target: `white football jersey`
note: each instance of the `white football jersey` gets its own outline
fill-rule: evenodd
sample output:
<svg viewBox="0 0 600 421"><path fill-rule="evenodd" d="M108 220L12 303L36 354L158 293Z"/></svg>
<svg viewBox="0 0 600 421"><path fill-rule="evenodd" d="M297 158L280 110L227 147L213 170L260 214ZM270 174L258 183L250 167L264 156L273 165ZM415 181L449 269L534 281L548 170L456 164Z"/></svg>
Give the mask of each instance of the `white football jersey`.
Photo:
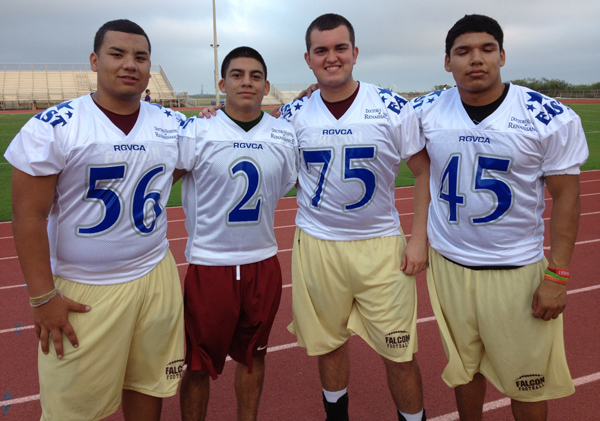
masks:
<svg viewBox="0 0 600 421"><path fill-rule="evenodd" d="M470 266L525 265L539 261L543 256L543 223L545 175L579 174L579 167L585 163L589 153L580 118L569 108L553 99L521 86L510 85L507 96L497 110L477 125L472 122L462 104L458 90L437 91L411 101L420 119L422 133L431 160L430 197L428 235L431 246L444 256L461 264Z"/></svg>
<svg viewBox="0 0 600 421"><path fill-rule="evenodd" d="M275 255L278 249L274 231L274 214L277 203L293 186L297 179L298 153L297 141L293 129L288 123L264 114L260 122L247 133L220 110L216 116L209 119L190 118L182 125L180 145L182 159L178 164L178 168L188 170L182 181L182 195L183 207L186 214L186 228L189 236L185 253L188 263L212 266L225 266L247 264L264 260Z"/></svg>
<svg viewBox="0 0 600 421"><path fill-rule="evenodd" d="M282 108L282 117L290 121L296 131L300 148L300 167L297 200L299 207L296 219L297 226L313 237L325 240L358 240L399 234L400 221L395 206L395 181L402 159L406 161L425 147L419 136L418 121L414 112L405 99L385 89L361 82L357 96L351 106L338 121L323 102L319 91L315 91L310 99L304 98L292 101Z"/></svg>
<svg viewBox="0 0 600 421"><path fill-rule="evenodd" d="M14 167L33 176L58 175L55 198L49 217L48 230L52 271L57 275L76 282L91 284L114 284L134 280L149 272L164 256L168 250L166 206L172 183L172 174L178 158L178 132L180 117L171 110L142 101L136 125L127 136L115 126L95 104L90 94L49 108L37 115L28 122L10 144L5 156Z"/></svg>

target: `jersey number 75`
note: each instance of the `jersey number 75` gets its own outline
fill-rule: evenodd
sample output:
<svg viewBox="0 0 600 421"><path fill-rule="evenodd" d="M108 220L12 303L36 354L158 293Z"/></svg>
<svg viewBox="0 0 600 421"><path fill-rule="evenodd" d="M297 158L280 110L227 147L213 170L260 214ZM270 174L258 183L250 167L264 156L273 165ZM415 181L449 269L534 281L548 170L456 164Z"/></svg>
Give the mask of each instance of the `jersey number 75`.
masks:
<svg viewBox="0 0 600 421"><path fill-rule="evenodd" d="M358 182L362 184L363 188L363 195L356 200L343 205L343 211L354 211L362 209L369 205L373 198L377 188L377 178L375 172L370 168L358 166L357 162L371 161L376 159L377 151L376 146L344 146L343 150L342 169L341 173L343 182ZM312 208L319 209L323 200L325 190L331 166L334 160L334 149L330 148L322 149L306 149L302 151L304 161L306 165L307 172L311 173L311 167L320 167L316 185L310 204Z"/></svg>

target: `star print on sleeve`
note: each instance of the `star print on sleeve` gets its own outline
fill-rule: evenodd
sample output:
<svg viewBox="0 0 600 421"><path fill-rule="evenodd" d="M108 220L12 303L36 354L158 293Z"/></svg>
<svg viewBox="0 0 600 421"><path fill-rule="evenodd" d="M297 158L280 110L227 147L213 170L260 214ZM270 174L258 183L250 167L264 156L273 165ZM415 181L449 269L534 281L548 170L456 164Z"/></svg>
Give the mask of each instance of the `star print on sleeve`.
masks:
<svg viewBox="0 0 600 421"><path fill-rule="evenodd" d="M389 90L381 88L378 88L379 94L381 98L383 103L392 111L397 114L401 114L400 113L403 107L407 102L405 99Z"/></svg>
<svg viewBox="0 0 600 421"><path fill-rule="evenodd" d="M69 121L72 118L73 114L70 110L74 110L69 104L73 101L68 101L49 108L47 110L40 113L35 116L35 118L43 122L48 123L54 127L58 125L64 126L69 122L64 118L67 117ZM60 111L66 108L66 111Z"/></svg>
<svg viewBox="0 0 600 421"><path fill-rule="evenodd" d="M304 97L299 99L295 99L292 101L283 106L280 111L281 113L281 117L289 121L294 114L304 106Z"/></svg>
<svg viewBox="0 0 600 421"><path fill-rule="evenodd" d="M526 102L538 102L539 104L543 104L542 103L543 96L540 94L536 92L527 92L527 93L530 97L530 99Z"/></svg>
<svg viewBox="0 0 600 421"><path fill-rule="evenodd" d="M539 93L531 91L526 92L529 97L525 104L528 110L534 113L539 109L539 113L534 117L540 122L547 126L552 120L556 116L564 113L564 107L556 101ZM537 103L541 105L538 106L534 105Z"/></svg>

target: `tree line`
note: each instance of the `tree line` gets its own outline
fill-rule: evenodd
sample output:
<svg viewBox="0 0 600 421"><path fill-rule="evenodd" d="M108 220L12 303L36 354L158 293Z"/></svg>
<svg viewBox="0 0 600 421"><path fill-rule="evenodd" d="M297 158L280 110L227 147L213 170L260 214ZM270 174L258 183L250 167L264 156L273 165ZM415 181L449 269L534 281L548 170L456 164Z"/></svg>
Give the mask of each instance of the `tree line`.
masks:
<svg viewBox="0 0 600 421"><path fill-rule="evenodd" d="M592 84L585 84L575 85L559 79L548 79L543 77L540 79L535 78L515 79L510 81L514 84L520 85L536 91L581 91L600 90L600 81ZM443 89L445 85L435 85L434 90L439 90Z"/></svg>
<svg viewBox="0 0 600 421"><path fill-rule="evenodd" d="M568 90L575 91L600 90L600 81L592 84L585 84L575 85L559 79L551 79L543 78L539 79L533 78L527 78L525 79L517 79L510 81L514 84L524 86L533 90L540 91L558 90L563 91Z"/></svg>

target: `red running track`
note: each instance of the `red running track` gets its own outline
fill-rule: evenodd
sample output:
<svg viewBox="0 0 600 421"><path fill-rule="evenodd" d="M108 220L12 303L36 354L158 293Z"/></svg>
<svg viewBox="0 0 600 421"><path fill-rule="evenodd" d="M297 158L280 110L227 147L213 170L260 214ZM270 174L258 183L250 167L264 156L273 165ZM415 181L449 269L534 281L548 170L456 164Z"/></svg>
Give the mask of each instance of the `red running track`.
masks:
<svg viewBox="0 0 600 421"><path fill-rule="evenodd" d="M582 211L580 228L571 268L573 282L569 283L569 303L564 318L567 355L572 375L576 383L576 393L569 397L549 402L551 420L579 419L584 420L598 419L600 388L600 319L598 309L600 305L600 261L598 252L600 243L600 171L587 171L581 175ZM291 252L296 204L294 198L280 200L276 215L276 234L280 250L279 255L284 277L284 287L281 305L270 340L265 383L259 413L259 420L324 420L316 361L295 344L295 337L287 332L286 326L291 320ZM27 301L29 296L23 285L24 280L19 267L9 223L0 223L0 400L0 407L6 420L38 420L41 414L37 376L37 340L33 331L31 314ZM429 301L424 274L417 276L418 308L419 361L423 378L425 405L430 420L457 420L453 391L444 384L440 376L445 364L445 357ZM395 420L394 405L387 389L383 365L379 357L357 336L350 340L351 352L350 413L353 420ZM234 363L228 362L221 378L211 383L211 395L208 413L208 420L235 420L235 395L233 389ZM182 278L187 267L183 254L187 237L181 208L168 208L169 227L168 235ZM486 397L485 420L503 420L512 418L507 400L490 385ZM412 188L396 189L397 205L405 232L410 235L412 220ZM163 420L180 420L178 396L164 400ZM123 420L120 410L108 420Z"/></svg>

